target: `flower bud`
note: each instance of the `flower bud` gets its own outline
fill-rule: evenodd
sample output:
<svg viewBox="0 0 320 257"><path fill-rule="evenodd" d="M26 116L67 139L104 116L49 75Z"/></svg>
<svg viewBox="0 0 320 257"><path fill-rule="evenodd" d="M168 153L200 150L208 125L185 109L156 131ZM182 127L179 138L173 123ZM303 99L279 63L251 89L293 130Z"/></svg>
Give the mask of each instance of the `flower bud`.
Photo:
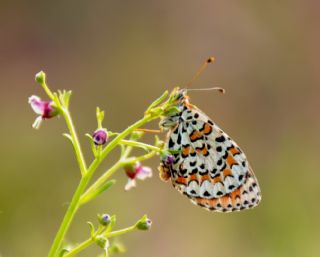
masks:
<svg viewBox="0 0 320 257"><path fill-rule="evenodd" d="M40 84L41 84L45 83L46 79L46 74L42 71L38 72L35 76L35 80Z"/></svg>
<svg viewBox="0 0 320 257"><path fill-rule="evenodd" d="M103 215L98 215L98 219L100 224L104 226L106 226L111 222L111 218L110 215L106 214L101 214Z"/></svg>
<svg viewBox="0 0 320 257"><path fill-rule="evenodd" d="M172 165L173 164L175 159L174 156L169 153L166 153L161 156L161 160L166 164L168 165Z"/></svg>
<svg viewBox="0 0 320 257"><path fill-rule="evenodd" d="M95 144L96 145L103 145L107 142L108 138L108 133L106 129L97 129L93 134L93 136L92 137Z"/></svg>
<svg viewBox="0 0 320 257"><path fill-rule="evenodd" d="M149 218L148 219L146 215L142 217L136 224L136 228L139 230L149 230L151 228L152 222Z"/></svg>

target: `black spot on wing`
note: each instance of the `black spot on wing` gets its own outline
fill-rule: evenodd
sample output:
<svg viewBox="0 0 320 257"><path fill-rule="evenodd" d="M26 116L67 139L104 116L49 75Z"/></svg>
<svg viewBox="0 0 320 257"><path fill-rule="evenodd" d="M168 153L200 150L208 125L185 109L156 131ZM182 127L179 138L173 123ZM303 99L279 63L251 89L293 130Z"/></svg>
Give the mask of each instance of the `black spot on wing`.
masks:
<svg viewBox="0 0 320 257"><path fill-rule="evenodd" d="M168 146L169 148L173 148L175 144L173 140L172 139L171 137L169 140Z"/></svg>
<svg viewBox="0 0 320 257"><path fill-rule="evenodd" d="M181 134L178 134L177 140L177 144L180 145L181 143Z"/></svg>
<svg viewBox="0 0 320 257"><path fill-rule="evenodd" d="M221 136L216 138L215 141L221 143L225 141L226 140L224 136L222 134Z"/></svg>

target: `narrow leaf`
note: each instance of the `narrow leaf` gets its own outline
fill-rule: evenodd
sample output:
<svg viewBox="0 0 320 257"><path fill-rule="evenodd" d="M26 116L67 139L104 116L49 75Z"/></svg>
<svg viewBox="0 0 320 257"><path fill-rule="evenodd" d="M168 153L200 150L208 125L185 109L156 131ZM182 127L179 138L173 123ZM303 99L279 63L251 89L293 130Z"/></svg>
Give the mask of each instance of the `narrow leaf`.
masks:
<svg viewBox="0 0 320 257"><path fill-rule="evenodd" d="M81 204L84 204L92 200L106 191L110 188L115 184L116 180L110 180L108 181L100 187L92 192L88 195L87 196L82 198L81 200Z"/></svg>

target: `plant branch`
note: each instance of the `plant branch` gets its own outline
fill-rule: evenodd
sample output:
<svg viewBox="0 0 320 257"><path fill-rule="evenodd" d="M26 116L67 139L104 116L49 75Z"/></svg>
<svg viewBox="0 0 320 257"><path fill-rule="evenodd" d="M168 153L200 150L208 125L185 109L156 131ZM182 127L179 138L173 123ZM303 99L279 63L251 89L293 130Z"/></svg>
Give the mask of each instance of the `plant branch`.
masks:
<svg viewBox="0 0 320 257"><path fill-rule="evenodd" d="M144 143L139 142L130 140L122 140L121 139L120 144L128 145L129 146L141 148L151 150L157 152L161 152L162 150L158 147Z"/></svg>
<svg viewBox="0 0 320 257"><path fill-rule="evenodd" d="M83 176L86 174L87 170L87 168L85 160L82 152L80 143L75 129L73 123L70 113L67 109L63 108L62 111L63 116L66 122L71 136L72 142L75 152L76 156L80 169L82 176Z"/></svg>

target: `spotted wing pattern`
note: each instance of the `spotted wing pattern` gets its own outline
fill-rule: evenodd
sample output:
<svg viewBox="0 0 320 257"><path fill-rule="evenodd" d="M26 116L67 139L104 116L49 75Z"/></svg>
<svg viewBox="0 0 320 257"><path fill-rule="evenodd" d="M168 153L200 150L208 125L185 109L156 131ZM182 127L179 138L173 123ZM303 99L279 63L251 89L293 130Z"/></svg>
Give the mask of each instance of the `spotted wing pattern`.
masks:
<svg viewBox="0 0 320 257"><path fill-rule="evenodd" d="M261 199L260 189L256 178L249 164L245 155L235 142L203 113L196 107L192 105L184 103L184 107L180 115L179 121L176 126L169 131L166 148L174 154L174 161L171 165L163 161L160 165L160 176L165 180L171 178L174 187L183 194L190 198L193 203L211 211L226 212L237 211L254 207L258 204Z"/></svg>

